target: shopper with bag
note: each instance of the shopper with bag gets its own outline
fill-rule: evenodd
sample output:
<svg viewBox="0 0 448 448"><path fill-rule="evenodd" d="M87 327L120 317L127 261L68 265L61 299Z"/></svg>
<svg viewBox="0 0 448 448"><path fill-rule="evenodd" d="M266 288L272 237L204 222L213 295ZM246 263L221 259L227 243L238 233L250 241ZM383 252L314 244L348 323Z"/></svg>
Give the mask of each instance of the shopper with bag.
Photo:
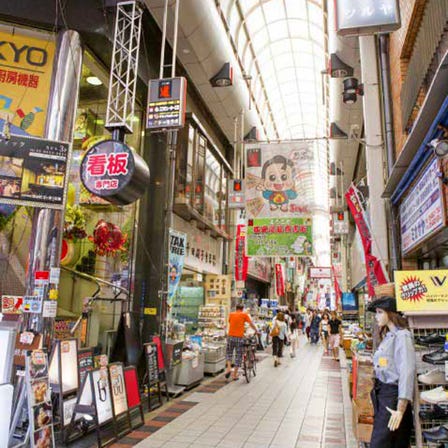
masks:
<svg viewBox="0 0 448 448"><path fill-rule="evenodd" d="M290 343L290 354L291 358L295 358L296 356L296 350L298 349L299 345L299 330L297 320L295 316L292 316L290 327L290 333L289 337Z"/></svg>
<svg viewBox="0 0 448 448"><path fill-rule="evenodd" d="M282 357L283 347L285 341L287 336L287 326L285 320L284 314L282 312L278 312L272 323L272 329L270 334L272 338L273 350L274 366L276 367L282 363L278 360Z"/></svg>

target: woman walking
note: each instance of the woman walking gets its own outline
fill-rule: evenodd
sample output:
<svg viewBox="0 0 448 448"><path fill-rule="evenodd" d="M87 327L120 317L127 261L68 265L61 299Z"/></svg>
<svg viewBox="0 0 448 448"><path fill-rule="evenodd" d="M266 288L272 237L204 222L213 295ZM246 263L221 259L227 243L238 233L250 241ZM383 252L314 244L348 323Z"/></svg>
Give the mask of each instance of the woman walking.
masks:
<svg viewBox="0 0 448 448"><path fill-rule="evenodd" d="M329 341L329 317L327 313L324 313L324 314L320 323L320 332L325 351L325 355L328 355L329 351L328 343Z"/></svg>
<svg viewBox="0 0 448 448"><path fill-rule="evenodd" d="M276 316L273 320L271 334L272 338L273 350L274 366L276 367L281 363L279 359L282 357L283 346L286 338L287 332L287 326L285 322L285 318L283 312L278 312Z"/></svg>
<svg viewBox="0 0 448 448"><path fill-rule="evenodd" d="M296 356L296 350L298 349L299 345L299 326L296 317L293 315L291 318L290 330L290 334L289 339L291 344L290 347L290 354L291 358L295 358Z"/></svg>

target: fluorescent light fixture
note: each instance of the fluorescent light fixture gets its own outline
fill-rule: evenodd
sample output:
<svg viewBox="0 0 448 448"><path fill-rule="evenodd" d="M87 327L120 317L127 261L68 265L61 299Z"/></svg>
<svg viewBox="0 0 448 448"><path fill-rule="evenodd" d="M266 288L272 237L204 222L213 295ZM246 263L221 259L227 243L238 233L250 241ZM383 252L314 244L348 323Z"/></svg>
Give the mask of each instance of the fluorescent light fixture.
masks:
<svg viewBox="0 0 448 448"><path fill-rule="evenodd" d="M94 86L98 86L103 84L101 80L98 77L94 76L88 76L86 79L87 83L88 83Z"/></svg>

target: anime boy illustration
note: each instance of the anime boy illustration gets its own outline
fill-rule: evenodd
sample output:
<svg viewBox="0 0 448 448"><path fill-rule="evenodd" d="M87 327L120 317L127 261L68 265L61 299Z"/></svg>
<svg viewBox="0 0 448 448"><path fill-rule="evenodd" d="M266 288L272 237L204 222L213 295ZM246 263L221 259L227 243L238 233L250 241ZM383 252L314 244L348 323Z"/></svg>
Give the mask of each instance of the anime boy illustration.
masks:
<svg viewBox="0 0 448 448"><path fill-rule="evenodd" d="M269 201L271 211L277 210L279 207L282 212L287 212L289 201L297 198L297 193L295 190L295 170L293 161L281 155L277 155L264 163L261 174L262 179L261 183L257 186L258 190L262 191L263 198Z"/></svg>

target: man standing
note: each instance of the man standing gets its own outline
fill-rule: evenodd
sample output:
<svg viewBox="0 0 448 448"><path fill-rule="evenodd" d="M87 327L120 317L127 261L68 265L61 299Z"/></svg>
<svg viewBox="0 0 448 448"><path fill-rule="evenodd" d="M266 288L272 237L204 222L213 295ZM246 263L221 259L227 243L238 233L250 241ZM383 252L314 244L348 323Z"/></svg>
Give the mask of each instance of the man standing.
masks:
<svg viewBox="0 0 448 448"><path fill-rule="evenodd" d="M242 359L244 347L244 339L245 323L247 322L254 330L258 335L258 330L247 313L243 312L243 305L239 303L236 307L236 311L229 314L229 328L227 336L226 359L227 366L225 376L226 378L230 378L233 355L235 350L235 360L233 374L232 376L233 380L238 380L238 372Z"/></svg>
<svg viewBox="0 0 448 448"><path fill-rule="evenodd" d="M339 362L339 351L340 339L342 332L342 322L338 319L335 311L331 311L331 318L329 322L330 327L329 344L329 349L332 350L334 360Z"/></svg>

